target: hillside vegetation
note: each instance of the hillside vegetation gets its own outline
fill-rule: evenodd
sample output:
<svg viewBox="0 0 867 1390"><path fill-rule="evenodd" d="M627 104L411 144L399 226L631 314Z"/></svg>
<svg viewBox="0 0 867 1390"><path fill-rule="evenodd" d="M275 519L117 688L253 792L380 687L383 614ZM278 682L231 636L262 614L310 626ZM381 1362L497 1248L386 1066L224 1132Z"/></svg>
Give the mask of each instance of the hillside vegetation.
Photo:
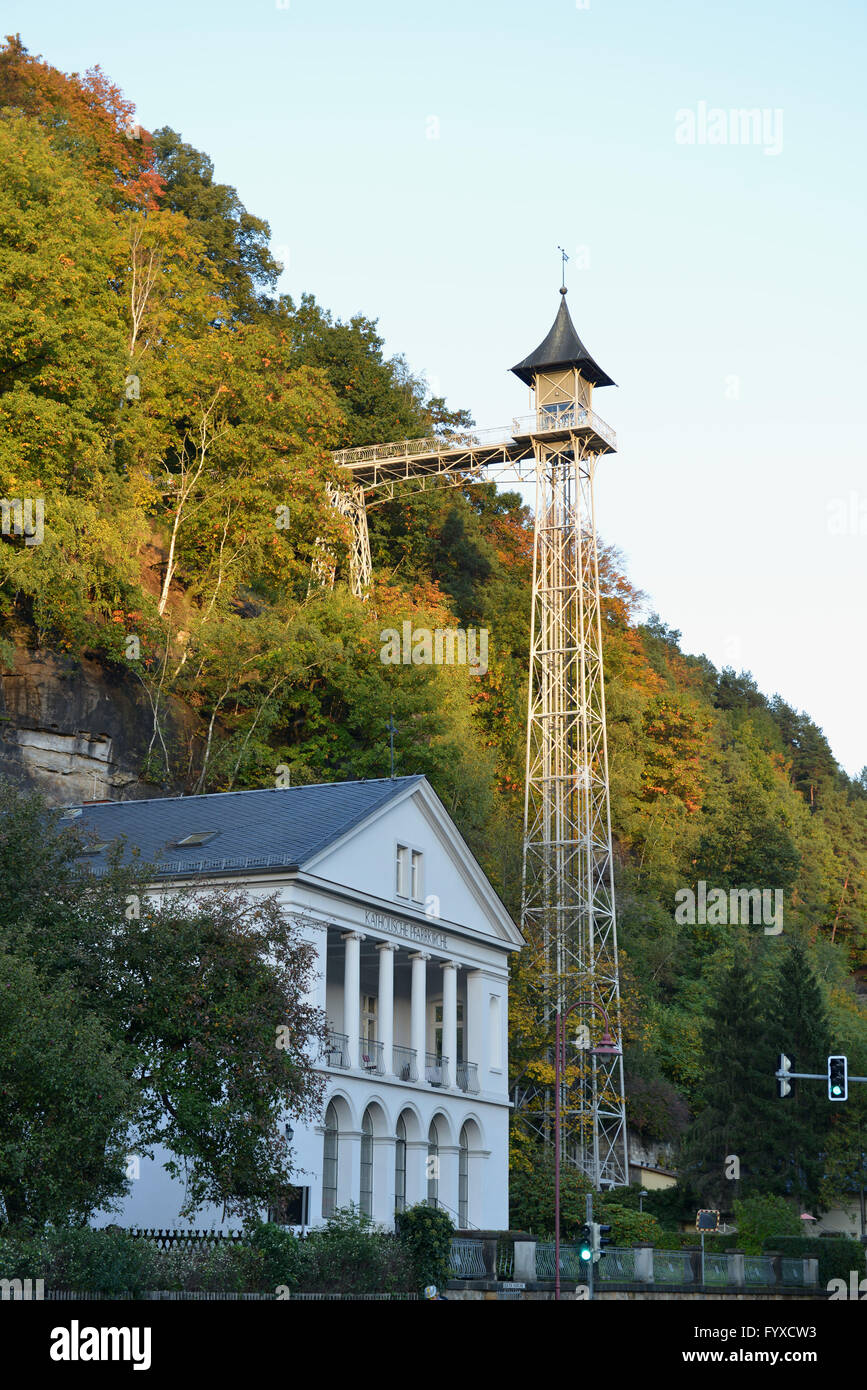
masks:
<svg viewBox="0 0 867 1390"><path fill-rule="evenodd" d="M311 296L279 295L267 223L245 209L234 188L216 182L211 161L167 125L150 134L135 127L133 106L99 70L65 76L35 58L15 37L0 51L0 497L46 499L43 544L6 534L0 541L0 660L8 664L16 644L83 656L132 671L150 695L155 734L144 774L155 791L205 792L272 784L280 767L297 783L389 774L388 718L395 718L395 771L426 773L513 914L518 915L532 518L518 496L481 484L402 495L370 512L375 588L364 604L347 592L347 524L328 503L327 486L339 477L331 449L448 431L472 422L467 410L449 408L401 358L386 359L374 319L337 320ZM615 549L602 546L606 685L631 1124L648 1144L676 1144L684 1170L705 1194L717 1189L726 1154L741 1155L740 1191L782 1192L828 1203L857 1187L864 1101L836 1108L801 1089L781 1128L771 1073L776 1052L791 1049L800 1067L821 1071L829 1045L849 1053L851 1070L867 1075L867 1013L855 987L867 964L867 770L855 781L840 770L820 729L778 695L768 699L750 678L681 651L678 634L644 612ZM489 629L490 669L482 676L460 666L383 665L380 634L407 619L430 629L455 625ZM759 887L782 892L784 931L677 920L677 893L701 882L720 889ZM164 733L168 698L179 697L199 716L200 735L178 747ZM333 588L316 580L325 551L336 569ZM514 1014L520 1021L525 983L517 973ZM516 1034L515 1067L527 1063Z"/></svg>

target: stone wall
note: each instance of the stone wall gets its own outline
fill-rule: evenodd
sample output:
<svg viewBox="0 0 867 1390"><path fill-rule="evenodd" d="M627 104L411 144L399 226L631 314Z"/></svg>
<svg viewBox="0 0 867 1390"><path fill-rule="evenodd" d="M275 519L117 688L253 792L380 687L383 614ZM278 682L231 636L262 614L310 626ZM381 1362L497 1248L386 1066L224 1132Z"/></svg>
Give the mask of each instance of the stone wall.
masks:
<svg viewBox="0 0 867 1390"><path fill-rule="evenodd" d="M44 650L16 648L13 669L0 671L0 774L20 785L40 790L52 805L72 805L88 800L127 800L170 794L183 789L179 786L158 786L140 779L153 728L153 716L147 693L132 672L107 666L94 658L72 659ZM170 750L188 750L197 733L199 720L181 701L168 701L162 715L163 735Z"/></svg>

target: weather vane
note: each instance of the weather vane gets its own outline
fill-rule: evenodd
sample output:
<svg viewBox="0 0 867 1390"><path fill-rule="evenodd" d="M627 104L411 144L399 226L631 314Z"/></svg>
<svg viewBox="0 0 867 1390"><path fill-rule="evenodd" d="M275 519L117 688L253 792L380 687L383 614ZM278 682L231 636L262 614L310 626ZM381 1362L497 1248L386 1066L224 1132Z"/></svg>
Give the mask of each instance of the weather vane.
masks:
<svg viewBox="0 0 867 1390"><path fill-rule="evenodd" d="M566 263L569 261L569 256L562 247L558 246L562 259L562 276L561 293L566 293L565 272Z"/></svg>

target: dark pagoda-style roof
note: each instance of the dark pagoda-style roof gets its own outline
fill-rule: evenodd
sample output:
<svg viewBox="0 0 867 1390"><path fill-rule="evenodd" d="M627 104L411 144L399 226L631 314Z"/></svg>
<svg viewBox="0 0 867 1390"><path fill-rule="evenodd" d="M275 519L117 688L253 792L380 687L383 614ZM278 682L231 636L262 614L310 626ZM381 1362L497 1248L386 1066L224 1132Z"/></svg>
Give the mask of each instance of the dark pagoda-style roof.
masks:
<svg viewBox="0 0 867 1390"><path fill-rule="evenodd" d="M562 299L553 326L544 341L527 357L511 369L526 385L532 385L534 376L541 371L576 367L583 377L596 386L616 385L611 378L600 368L581 341L574 327L565 299L565 290L561 290Z"/></svg>

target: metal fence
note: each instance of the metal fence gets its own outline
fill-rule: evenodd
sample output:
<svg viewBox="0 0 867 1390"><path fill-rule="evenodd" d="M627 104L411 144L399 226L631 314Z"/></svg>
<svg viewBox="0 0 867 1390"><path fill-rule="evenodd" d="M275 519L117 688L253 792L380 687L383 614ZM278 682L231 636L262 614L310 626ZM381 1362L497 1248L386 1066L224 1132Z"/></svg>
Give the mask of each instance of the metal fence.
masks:
<svg viewBox="0 0 867 1390"><path fill-rule="evenodd" d="M576 1245L560 1245L560 1278L571 1281L582 1282L587 1278L586 1265L580 1258L580 1247ZM536 1243L536 1278L540 1280L555 1280L555 1262L556 1248L554 1243Z"/></svg>
<svg viewBox="0 0 867 1390"><path fill-rule="evenodd" d="M775 1283L774 1265L773 1258L765 1255L760 1256L754 1255L744 1255L744 1277L746 1285L769 1285Z"/></svg>
<svg viewBox="0 0 867 1390"><path fill-rule="evenodd" d="M451 1240L449 1259L449 1266L453 1279L482 1279L486 1277L482 1241L459 1239Z"/></svg>
<svg viewBox="0 0 867 1390"><path fill-rule="evenodd" d="M594 1270L594 1276L601 1281L632 1282L635 1277L635 1251L631 1248L612 1247L604 1250L602 1255Z"/></svg>
<svg viewBox="0 0 867 1390"><path fill-rule="evenodd" d="M729 1281L729 1263L726 1253L706 1253L704 1263L704 1285L727 1285Z"/></svg>
<svg viewBox="0 0 867 1390"><path fill-rule="evenodd" d="M692 1262L690 1253L681 1251L667 1251L653 1250L653 1283L687 1284L694 1282Z"/></svg>
<svg viewBox="0 0 867 1390"><path fill-rule="evenodd" d="M219 1243L244 1243L253 1239L250 1235L242 1231L223 1232L215 1229L155 1228L131 1228L125 1233L133 1237L147 1240L163 1250L175 1248L190 1250L202 1250Z"/></svg>

